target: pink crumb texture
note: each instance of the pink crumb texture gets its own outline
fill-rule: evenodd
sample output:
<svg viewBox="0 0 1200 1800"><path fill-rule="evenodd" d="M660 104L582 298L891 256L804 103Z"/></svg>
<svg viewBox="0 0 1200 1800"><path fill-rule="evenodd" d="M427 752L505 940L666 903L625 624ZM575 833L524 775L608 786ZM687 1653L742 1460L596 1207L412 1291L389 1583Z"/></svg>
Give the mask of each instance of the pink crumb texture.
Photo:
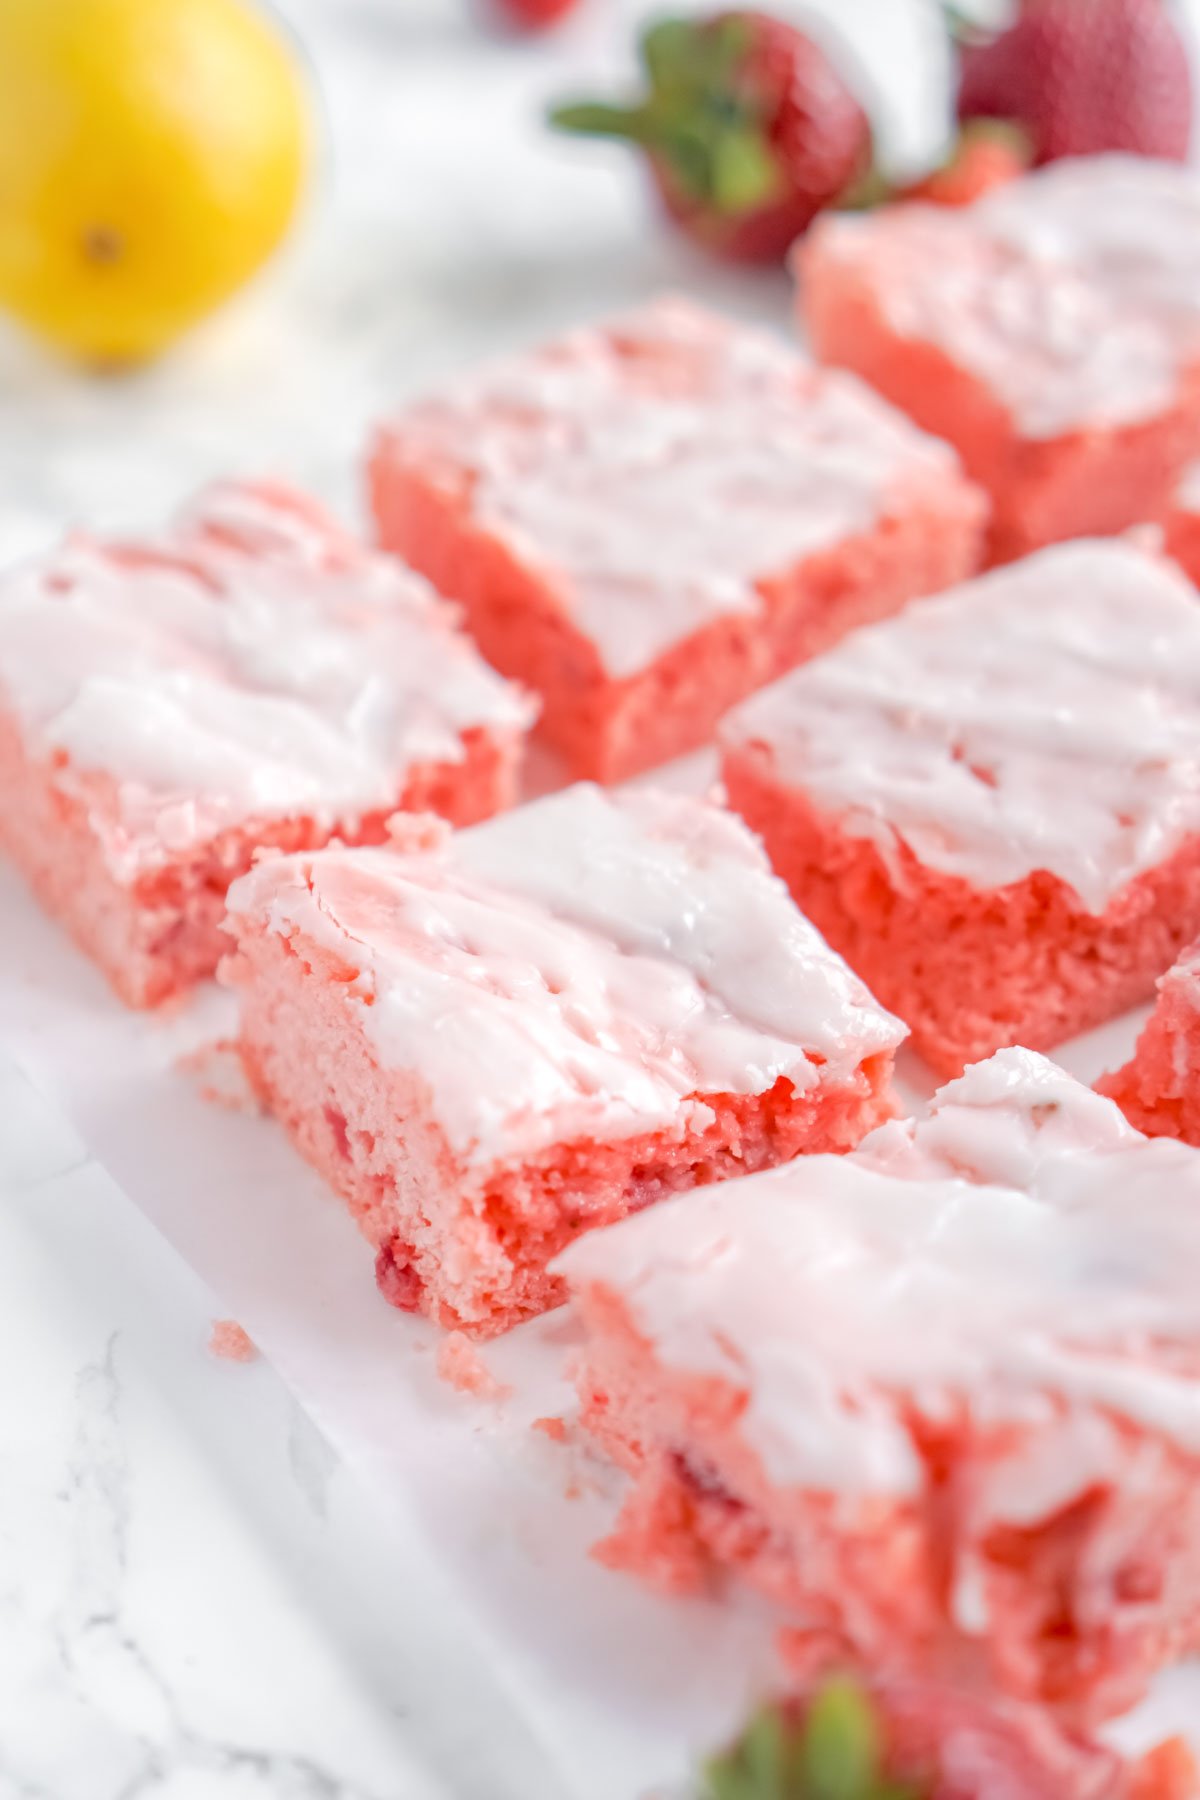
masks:
<svg viewBox="0 0 1200 1800"><path fill-rule="evenodd" d="M259 1354L257 1348L242 1326L232 1319L214 1321L209 1341L210 1354L221 1359L244 1364L256 1360Z"/></svg>
<svg viewBox="0 0 1200 1800"><path fill-rule="evenodd" d="M993 502L992 556L1004 561L1054 541L1113 532L1164 516L1180 473L1200 449L1200 185L1192 171L1138 157L1106 156L1062 162L1005 186L965 209L901 206L859 216L827 214L798 247L795 264L802 324L819 359L854 371L927 430L952 443Z"/></svg>
<svg viewBox="0 0 1200 1800"><path fill-rule="evenodd" d="M914 1045L937 1072L949 1076L1007 1043L1046 1050L1148 998L1158 977L1200 931L1200 808L1192 775L1200 749L1200 616L1194 590L1171 563L1115 538L1053 547L878 624L743 704L723 726L723 777L729 799L760 837L801 908L887 1005L910 1025Z"/></svg>
<svg viewBox="0 0 1200 1800"><path fill-rule="evenodd" d="M252 1084L304 1155L343 1197L375 1251L377 1284L387 1301L479 1338L560 1303L564 1288L546 1265L573 1238L673 1194L811 1151L848 1148L893 1108L889 1070L903 1033L799 913L740 820L699 800L650 792L617 796L584 784L447 839L440 850L422 853L336 850L260 863L229 895L237 952L222 973L241 996L241 1055Z"/></svg>
<svg viewBox="0 0 1200 1800"><path fill-rule="evenodd" d="M437 1370L440 1378L458 1391L484 1400L501 1401L511 1395L512 1389L497 1379L484 1361L470 1338L460 1331L452 1331L441 1340L437 1353Z"/></svg>
<svg viewBox="0 0 1200 1800"><path fill-rule="evenodd" d="M1191 946L1159 982L1156 1006L1138 1040L1132 1058L1121 1069L1102 1078L1097 1090L1115 1100L1133 1125L1147 1135L1173 1137L1200 1147L1200 942Z"/></svg>
<svg viewBox="0 0 1200 1800"><path fill-rule="evenodd" d="M680 301L666 298L605 326L588 328L445 389L387 424L374 443L369 480L380 539L464 606L473 635L492 664L541 695L543 732L578 775L613 782L706 743L718 718L736 700L855 627L972 572L980 559L987 504L946 447L923 435L851 377L819 371L782 343Z"/></svg>
<svg viewBox="0 0 1200 1800"><path fill-rule="evenodd" d="M295 853L330 841L383 843L396 810L436 811L456 823L471 823L514 801L531 703L486 666L423 579L359 544L313 501L274 484L232 484L208 490L162 537L135 544L72 538L56 553L0 577L0 845L21 869L44 908L63 924L131 1006L156 1006L212 974L225 947L222 930L225 891L263 848Z"/></svg>
<svg viewBox="0 0 1200 1800"><path fill-rule="evenodd" d="M600 1559L669 1592L691 1592L737 1577L778 1605L789 1659L806 1674L851 1665L908 1679L979 1683L1085 1731L1136 1703L1155 1674L1200 1643L1200 1386L1200 1155L1185 1146L1142 1138L1113 1106L1032 1052L1005 1050L936 1095L925 1118L882 1128L846 1157L814 1157L673 1203L576 1244L560 1258L586 1338L579 1381L584 1425L631 1477L627 1501Z"/></svg>
<svg viewBox="0 0 1200 1800"><path fill-rule="evenodd" d="M180 1073L193 1079L202 1100L234 1113L255 1114L260 1111L256 1097L247 1082L235 1040L225 1039L212 1042L185 1054L177 1060L176 1066Z"/></svg>

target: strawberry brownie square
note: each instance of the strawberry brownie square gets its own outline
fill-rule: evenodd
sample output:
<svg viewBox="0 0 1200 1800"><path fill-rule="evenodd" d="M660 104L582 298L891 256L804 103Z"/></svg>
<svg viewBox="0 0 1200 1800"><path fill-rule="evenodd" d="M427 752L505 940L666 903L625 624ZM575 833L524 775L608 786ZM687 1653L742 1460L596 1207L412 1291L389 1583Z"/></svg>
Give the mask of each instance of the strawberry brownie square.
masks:
<svg viewBox="0 0 1200 1800"><path fill-rule="evenodd" d="M1134 156L1115 155L1061 162L999 188L965 210L918 205L883 209L871 215L825 215L795 253L802 321L819 358L858 372L917 422L956 445L970 474L988 490L994 504L993 554L1007 559L1055 540L1114 532L1163 514L1179 472L1200 447L1200 179L1189 169Z"/></svg>
<svg viewBox="0 0 1200 1800"><path fill-rule="evenodd" d="M618 1527L598 1554L664 1588L686 1591L732 1574L765 1592L790 1616L783 1642L797 1669L858 1662L879 1673L973 1678L1087 1725L1132 1705L1157 1670L1200 1645L1200 1152L1135 1132L1117 1108L1033 1052L1009 1049L942 1090L918 1121L885 1125L848 1156L814 1156L667 1204L573 1245L553 1265L569 1286L585 1338L579 1375L584 1425L634 1478Z"/></svg>
<svg viewBox="0 0 1200 1800"><path fill-rule="evenodd" d="M1140 1131L1153 1136L1171 1136L1200 1147L1200 942L1192 944L1159 982L1156 1005L1138 1040L1131 1060L1115 1073L1106 1076L1097 1084L1098 1090L1116 1100L1128 1118Z"/></svg>
<svg viewBox="0 0 1200 1800"><path fill-rule="evenodd" d="M910 608L900 618L869 628L747 702L725 723L723 772L730 801L759 833L802 909L892 1010L910 1024L916 1049L945 1076L1011 1042L1045 1050L1149 997L1158 976L1200 931L1200 603L1174 565L1118 538L1055 546Z"/></svg>
<svg viewBox="0 0 1200 1800"><path fill-rule="evenodd" d="M377 1283L394 1304L479 1336L495 1333L561 1300L562 1284L545 1266L573 1237L676 1192L815 1150L845 1150L889 1112L892 1053L904 1034L798 912L745 827L725 811L690 798L651 793L620 796L583 784L469 831L393 850L343 849L265 860L230 890L230 927L240 945L225 974L242 995L241 1054L252 1083L303 1153L342 1195L377 1252Z"/></svg>
<svg viewBox="0 0 1200 1800"><path fill-rule="evenodd" d="M221 929L226 888L264 844L301 849L329 840L380 842L396 809L434 810L464 824L484 817L514 799L521 749L533 711L528 699L490 670L424 579L359 544L311 501L279 486L230 484L208 491L164 536L137 544L72 538L57 552L0 578L0 844L23 870L40 898L133 1006L151 1006L213 972L226 945Z"/></svg>
<svg viewBox="0 0 1200 1800"><path fill-rule="evenodd" d="M489 660L542 695L544 731L579 775L613 782L706 742L719 715L737 699L857 625L964 576L979 565L984 499L961 475L952 451L926 437L851 377L817 370L781 342L678 301L665 299L606 326L579 330L537 352L500 364L411 408L378 435L371 468L374 508L382 540L465 606L471 629Z"/></svg>

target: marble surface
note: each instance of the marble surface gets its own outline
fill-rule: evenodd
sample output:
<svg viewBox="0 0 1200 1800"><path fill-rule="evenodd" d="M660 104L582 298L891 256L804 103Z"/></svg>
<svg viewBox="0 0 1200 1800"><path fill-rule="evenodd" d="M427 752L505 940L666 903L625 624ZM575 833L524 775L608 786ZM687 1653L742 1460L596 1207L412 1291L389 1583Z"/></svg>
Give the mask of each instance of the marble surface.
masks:
<svg viewBox="0 0 1200 1800"><path fill-rule="evenodd" d="M404 1562L384 1522L267 1365L218 1362L206 1346L219 1307L13 1067L0 1067L0 1460L0 1797L10 1800L388 1800L528 1800L546 1793L540 1756L488 1671L476 1668L444 1627L433 1574Z"/></svg>
<svg viewBox="0 0 1200 1800"><path fill-rule="evenodd" d="M224 1309L144 1221L15 1067L0 1064L0 1800L496 1800L556 1800L537 1746L505 1702L501 1672L478 1666L441 1623L435 1572L403 1564L368 1496L348 1475L266 1364L221 1364L205 1349L211 1323ZM256 291L161 368L120 380L88 381L59 368L16 336L0 335L0 557L10 561L79 521L108 526L149 520L210 474L271 468L310 482L349 511L359 506L354 459L381 406L470 356L666 285L681 285L741 311L784 320L784 281L709 270L655 227L634 171L602 149L553 144L538 124L547 97L623 69L629 5L601 0L551 44L490 40L452 0L289 0L281 9L306 50L323 103L325 153L305 232ZM828 0L890 101L884 124L891 154L918 161L940 132L938 48L930 10L907 0Z"/></svg>

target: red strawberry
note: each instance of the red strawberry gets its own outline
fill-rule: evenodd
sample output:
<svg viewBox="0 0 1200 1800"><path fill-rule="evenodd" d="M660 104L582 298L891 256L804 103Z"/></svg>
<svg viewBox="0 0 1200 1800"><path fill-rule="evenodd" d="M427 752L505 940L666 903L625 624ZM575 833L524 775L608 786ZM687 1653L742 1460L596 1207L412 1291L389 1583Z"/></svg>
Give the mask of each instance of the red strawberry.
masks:
<svg viewBox="0 0 1200 1800"><path fill-rule="evenodd" d="M958 106L960 118L997 117L1020 122L1031 132L1036 162L1117 149L1184 162L1191 136L1192 96L1188 57L1179 32L1163 0L1023 0L1016 23L990 41L964 45Z"/></svg>
<svg viewBox="0 0 1200 1800"><path fill-rule="evenodd" d="M523 30L539 30L548 28L557 23L576 7L577 0L495 0L498 9L508 22Z"/></svg>
<svg viewBox="0 0 1200 1800"><path fill-rule="evenodd" d="M790 25L758 12L729 12L706 18L661 21L647 32L641 45L648 90L639 103L625 107L585 103L558 108L551 122L568 131L629 140L643 149L668 212L692 237L714 252L742 261L778 262L819 211L843 194L870 165L872 133L862 108L820 47Z"/></svg>
<svg viewBox="0 0 1200 1800"><path fill-rule="evenodd" d="M896 197L950 206L965 206L1023 173L1029 167L1030 153L1025 134L1006 123L984 119L971 121L962 128L955 150L947 162L915 184L901 191Z"/></svg>

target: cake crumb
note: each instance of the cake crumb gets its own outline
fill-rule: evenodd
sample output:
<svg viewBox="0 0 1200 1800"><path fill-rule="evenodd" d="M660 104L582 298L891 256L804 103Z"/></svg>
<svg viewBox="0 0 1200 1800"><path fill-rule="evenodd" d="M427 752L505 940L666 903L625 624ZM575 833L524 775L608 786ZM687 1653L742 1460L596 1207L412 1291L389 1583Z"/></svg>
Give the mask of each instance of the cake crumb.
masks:
<svg viewBox="0 0 1200 1800"><path fill-rule="evenodd" d="M559 1416L543 1416L533 1420L532 1429L539 1431L556 1443L562 1443L567 1440L568 1434L565 1420Z"/></svg>
<svg viewBox="0 0 1200 1800"><path fill-rule="evenodd" d="M460 1331L452 1331L440 1344L437 1355L437 1370L439 1377L461 1392L472 1394L480 1398L498 1401L508 1398L512 1390L498 1380L487 1367L469 1338Z"/></svg>
<svg viewBox="0 0 1200 1800"><path fill-rule="evenodd" d="M445 820L434 814L398 811L390 815L385 822L385 829L390 847L405 852L436 850L448 841L452 829Z"/></svg>
<svg viewBox="0 0 1200 1800"><path fill-rule="evenodd" d="M208 1346L211 1354L222 1359L245 1364L256 1360L259 1354L257 1348L243 1327L233 1319L214 1320Z"/></svg>
<svg viewBox="0 0 1200 1800"><path fill-rule="evenodd" d="M234 1112L258 1115L262 1108L248 1080L234 1041L222 1038L178 1057L175 1065L180 1073L195 1078L200 1097L208 1102Z"/></svg>

